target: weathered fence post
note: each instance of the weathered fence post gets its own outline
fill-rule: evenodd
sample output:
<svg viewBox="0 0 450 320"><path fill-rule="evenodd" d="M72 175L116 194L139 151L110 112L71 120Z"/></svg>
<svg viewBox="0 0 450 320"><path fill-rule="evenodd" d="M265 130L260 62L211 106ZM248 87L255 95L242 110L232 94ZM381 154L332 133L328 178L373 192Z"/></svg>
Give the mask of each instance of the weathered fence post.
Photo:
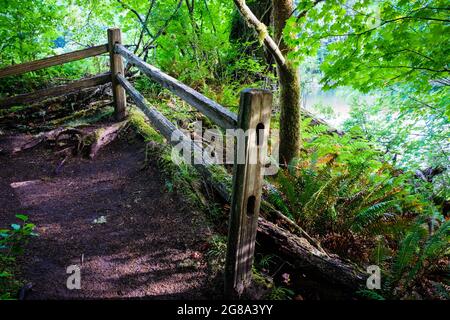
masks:
<svg viewBox="0 0 450 320"><path fill-rule="evenodd" d="M120 121L124 119L126 115L126 100L125 91L122 87L117 80L117 74L122 74L124 77L124 69L122 56L114 52L114 48L115 44L121 44L121 30L118 28L112 28L108 30L108 44L110 56L110 65L112 81L112 88L114 103L116 120Z"/></svg>
<svg viewBox="0 0 450 320"><path fill-rule="evenodd" d="M252 276L252 269L259 211L262 191L263 175L263 165L270 127L270 119L272 104L272 94L267 90L247 89L241 93L238 123L238 129L242 129L245 134L245 139L237 139L246 143L235 144L235 151L232 198L228 237L227 258L225 269L225 294L229 297L239 297L250 283ZM239 157L239 152L243 152L243 157Z"/></svg>

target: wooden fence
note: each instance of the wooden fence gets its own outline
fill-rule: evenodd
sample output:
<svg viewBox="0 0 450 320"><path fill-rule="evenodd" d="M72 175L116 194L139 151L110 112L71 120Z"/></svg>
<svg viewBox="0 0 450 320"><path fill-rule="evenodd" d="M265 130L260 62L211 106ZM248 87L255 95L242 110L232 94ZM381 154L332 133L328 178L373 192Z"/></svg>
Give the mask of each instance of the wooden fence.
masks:
<svg viewBox="0 0 450 320"><path fill-rule="evenodd" d="M115 117L119 122L126 117L126 93L144 113L152 125L172 144L182 144L193 151L195 166L206 179L213 179L208 167L214 162L203 154L200 146L187 136L158 111L147 103L145 99L126 78L124 72L124 59L152 80L158 83L198 110L220 127L224 129L241 129L248 133L245 137L245 163L238 163L236 153L233 174L233 182L225 275L225 292L228 297L240 296L251 281L255 244L263 181L263 161L260 150L266 148L272 104L272 94L266 90L250 89L244 90L241 94L239 115L234 114L227 109L139 58L122 45L120 28L108 29L108 44L107 44L23 64L10 66L0 70L0 78L16 75L107 53L110 57L110 72L64 85L7 98L0 101L0 109L14 105L27 103L37 98L56 96L111 82L114 102ZM226 187L221 187L222 195L227 195ZM179 137L173 142L173 136ZM258 161L249 161L253 157ZM235 143L235 153L237 148Z"/></svg>

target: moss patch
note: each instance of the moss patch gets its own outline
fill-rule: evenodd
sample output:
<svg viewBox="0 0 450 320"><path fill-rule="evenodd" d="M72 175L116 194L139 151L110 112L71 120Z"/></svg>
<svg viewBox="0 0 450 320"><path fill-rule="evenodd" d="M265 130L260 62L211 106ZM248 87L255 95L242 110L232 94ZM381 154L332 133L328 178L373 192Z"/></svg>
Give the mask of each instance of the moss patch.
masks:
<svg viewBox="0 0 450 320"><path fill-rule="evenodd" d="M140 110L135 107L131 107L129 110L129 119L131 127L140 135L143 137L145 142L156 141L154 142L163 143L164 141L163 137L148 123L144 114Z"/></svg>

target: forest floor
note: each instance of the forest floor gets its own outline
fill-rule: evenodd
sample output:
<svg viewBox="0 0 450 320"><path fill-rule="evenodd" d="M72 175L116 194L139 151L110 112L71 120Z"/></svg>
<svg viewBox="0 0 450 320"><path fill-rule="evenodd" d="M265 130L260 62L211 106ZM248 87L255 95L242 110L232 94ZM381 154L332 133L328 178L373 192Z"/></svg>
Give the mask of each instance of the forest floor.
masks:
<svg viewBox="0 0 450 320"><path fill-rule="evenodd" d="M76 157L70 158L60 169L55 171L61 161L54 153L43 145L20 153L14 156L0 155L0 229L14 222L16 214L25 214L37 226L36 230L39 236L28 243L25 256L21 258L21 277L33 285L27 299L145 298L166 299L209 299L219 296L220 289L211 275L205 257L205 249L210 232L203 221L202 215L183 201L179 194L165 190L164 179L159 172L155 159L150 159L143 169L144 155L143 144L120 137L106 147L92 160ZM66 284L69 275L65 272L69 265L78 265L81 269L81 290L68 290Z"/></svg>

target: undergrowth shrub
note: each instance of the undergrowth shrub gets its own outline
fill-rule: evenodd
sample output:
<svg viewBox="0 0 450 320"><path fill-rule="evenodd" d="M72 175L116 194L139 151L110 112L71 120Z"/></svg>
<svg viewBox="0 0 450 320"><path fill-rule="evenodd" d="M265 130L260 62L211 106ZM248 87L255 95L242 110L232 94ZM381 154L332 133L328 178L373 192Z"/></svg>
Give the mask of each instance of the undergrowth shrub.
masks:
<svg viewBox="0 0 450 320"><path fill-rule="evenodd" d="M397 226L402 224L408 217L423 213L429 204L418 196L412 193L407 182L411 177L409 174L400 172L390 165L382 161L378 152L374 146L367 141L357 136L357 132L351 132L343 136L336 134L325 134L327 128L323 126L309 126L309 120L305 120L303 125L305 142L301 157L287 170L280 172L277 181L281 192L270 196L274 204L283 212L312 233L321 236L331 233L345 234L350 232L365 235L375 235L381 233L389 233L393 235L397 234Z"/></svg>
<svg viewBox="0 0 450 320"><path fill-rule="evenodd" d="M446 221L435 205L421 193L415 193L413 173L404 172L383 161L382 155L373 144L362 138L357 128L340 137L337 133L329 134L325 126L310 126L310 120L305 120L303 124L304 145L299 160L290 165L287 170L280 171L275 181L279 191L272 189L268 199L278 209L312 234L321 240L323 246L333 252L360 263L378 264L384 273L384 288L382 292L364 291L365 296L371 298L418 298L423 297L444 298L448 295L449 283L450 222Z"/></svg>
<svg viewBox="0 0 450 320"><path fill-rule="evenodd" d="M28 217L24 215L15 215L21 221L20 223L12 224L10 229L1 229L0 232L0 300L10 299L14 299L21 284L15 275L16 271L16 258L24 252L24 248L32 236L36 236L37 235L33 232L35 225L31 223L27 223Z"/></svg>
<svg viewBox="0 0 450 320"><path fill-rule="evenodd" d="M406 232L404 237L401 241L398 251L395 257L386 282L387 291L400 298L422 298L421 295L431 296L433 298L448 299L450 296L450 266L449 262L450 252L450 221L437 221L442 224L435 230L429 227L426 219L419 217L414 225Z"/></svg>
<svg viewBox="0 0 450 320"><path fill-rule="evenodd" d="M429 228L427 221L424 217L418 217L413 225L405 231L404 237L399 242L399 247L393 257L392 261L382 262L382 289L377 291L369 290L363 290L359 292L362 296L371 299L424 299L422 298L448 300L450 297L450 266L449 262L450 254L450 221L440 220L436 228Z"/></svg>
<svg viewBox="0 0 450 320"><path fill-rule="evenodd" d="M211 236L208 243L209 247L206 254L209 263L214 273L222 272L225 267L226 258L227 240L226 236L219 235L215 235Z"/></svg>

